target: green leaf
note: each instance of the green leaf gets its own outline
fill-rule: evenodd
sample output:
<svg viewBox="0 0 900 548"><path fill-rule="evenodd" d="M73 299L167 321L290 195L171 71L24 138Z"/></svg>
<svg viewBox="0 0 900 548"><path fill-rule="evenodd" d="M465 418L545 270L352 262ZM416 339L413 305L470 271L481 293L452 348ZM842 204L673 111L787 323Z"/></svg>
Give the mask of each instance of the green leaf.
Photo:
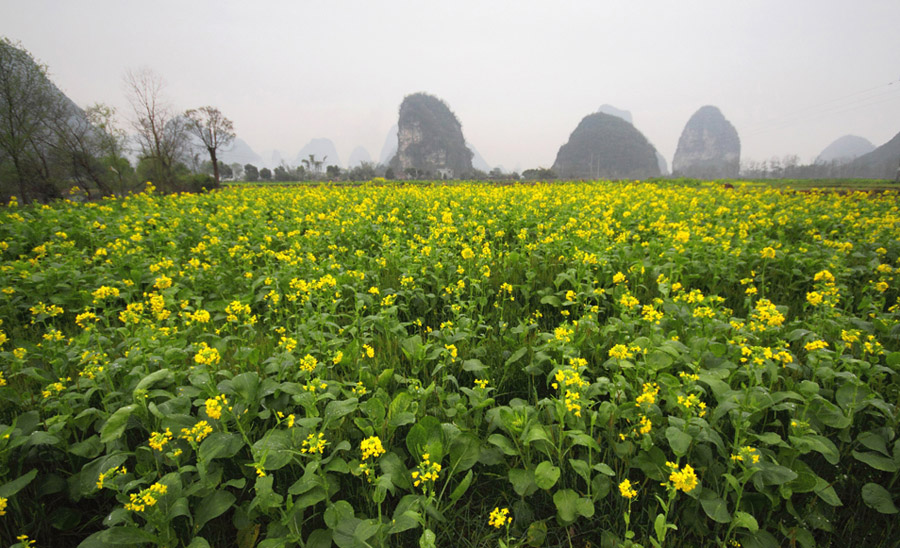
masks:
<svg viewBox="0 0 900 548"><path fill-rule="evenodd" d="M562 489L553 494L553 501L556 506L559 518L562 522L567 524L573 522L576 517L576 510L575 501L579 498L577 493L571 489Z"/></svg>
<svg viewBox="0 0 900 548"><path fill-rule="evenodd" d="M205 538L201 537L194 537L190 543L186 548L210 548L209 542Z"/></svg>
<svg viewBox="0 0 900 548"><path fill-rule="evenodd" d="M673 357L664 351L654 350L649 353L646 360L649 367L655 371L659 371L668 368L674 361Z"/></svg>
<svg viewBox="0 0 900 548"><path fill-rule="evenodd" d="M306 548L331 548L332 544L332 531L325 529L315 529L310 535L305 544Z"/></svg>
<svg viewBox="0 0 900 548"><path fill-rule="evenodd" d="M867 464L873 468L887 472L896 472L900 469L900 465L894 459L886 457L876 452L865 452L853 451L852 454L858 460Z"/></svg>
<svg viewBox="0 0 900 548"><path fill-rule="evenodd" d="M477 359L468 359L463 362L462 367L464 371L476 372L485 370L488 367L479 360Z"/></svg>
<svg viewBox="0 0 900 548"><path fill-rule="evenodd" d="M196 507L197 508L194 521L194 533L199 532L206 523L224 513L232 506L236 499L235 495L230 492L222 490L216 490L202 499Z"/></svg>
<svg viewBox="0 0 900 548"><path fill-rule="evenodd" d="M515 492L520 496L525 497L534 493L539 488L535 482L533 470L517 469L509 469L508 476L509 480L513 486Z"/></svg>
<svg viewBox="0 0 900 548"><path fill-rule="evenodd" d="M587 463L581 459L577 459L569 458L568 462L571 468L582 478L587 482L591 482L591 470Z"/></svg>
<svg viewBox="0 0 900 548"><path fill-rule="evenodd" d="M898 509L895 505L890 494L885 488L880 485L871 482L865 484L862 488L862 498L866 505L882 514L894 514L898 513Z"/></svg>
<svg viewBox="0 0 900 548"><path fill-rule="evenodd" d="M605 475L610 476L616 476L615 471L608 465L604 463L599 463L594 465L593 469Z"/></svg>
<svg viewBox="0 0 900 548"><path fill-rule="evenodd" d="M690 435L684 432L680 429L673 426L669 426L665 433L673 452L678 456L685 456L693 439Z"/></svg>
<svg viewBox="0 0 900 548"><path fill-rule="evenodd" d="M142 378L133 391L133 396L136 398L140 391L145 391L156 384L160 384L164 386L171 385L174 381L174 373L168 369L160 369Z"/></svg>
<svg viewBox="0 0 900 548"><path fill-rule="evenodd" d="M231 384L236 394L249 406L251 406L257 403L257 397L260 379L257 373L252 371L239 374L231 380Z"/></svg>
<svg viewBox="0 0 900 548"><path fill-rule="evenodd" d="M259 462L263 462L265 470L277 470L284 467L294 458L292 441L290 432L285 430L270 430L267 434L253 445L252 450L255 459Z"/></svg>
<svg viewBox="0 0 900 548"><path fill-rule="evenodd" d="M661 546L665 540L666 534L666 516L661 513L657 515L654 521L654 531L656 535L656 539Z"/></svg>
<svg viewBox="0 0 900 548"><path fill-rule="evenodd" d="M734 527L742 527L747 529L754 533L759 530L759 526L755 517L748 513L741 511L734 511Z"/></svg>
<svg viewBox="0 0 900 548"><path fill-rule="evenodd" d="M727 503L713 491L708 489L704 489L699 498L702 508L709 518L719 523L729 523L732 519L727 509Z"/></svg>
<svg viewBox="0 0 900 548"><path fill-rule="evenodd" d="M431 462L439 462L443 456L443 442L444 436L440 421L436 417L428 415L424 417L413 425L406 437L406 445L409 452L418 461L424 453L429 453Z"/></svg>
<svg viewBox="0 0 900 548"><path fill-rule="evenodd" d="M521 347L510 356L505 362L505 366L509 366L516 362L520 359L527 353L528 349L527 347Z"/></svg>
<svg viewBox="0 0 900 548"><path fill-rule="evenodd" d="M754 478L759 477L764 485L780 485L791 481L797 478L797 473L786 467L769 463L765 463L760 461L760 472Z"/></svg>
<svg viewBox="0 0 900 548"><path fill-rule="evenodd" d="M537 465L534 471L534 480L537 486L543 489L548 490L554 486L560 477L561 471L559 467L553 465L547 461L543 461Z"/></svg>
<svg viewBox="0 0 900 548"><path fill-rule="evenodd" d="M477 463L481 453L480 440L472 434L467 432L456 437L450 445L449 458L450 456L450 471L455 474L468 470Z"/></svg>
<svg viewBox="0 0 900 548"><path fill-rule="evenodd" d="M425 529L419 539L419 548L435 548L436 536L434 532L430 529Z"/></svg>
<svg viewBox="0 0 900 548"><path fill-rule="evenodd" d="M324 414L324 427L326 427L342 417L356 410L358 406L358 398L351 398L346 400L334 400L329 402L326 406Z"/></svg>
<svg viewBox="0 0 900 548"><path fill-rule="evenodd" d="M108 545L126 545L133 546L159 542L159 538L137 527L113 527L103 532L101 536L101 540Z"/></svg>
<svg viewBox="0 0 900 548"><path fill-rule="evenodd" d="M207 437L200 445L197 457L201 460L209 461L218 458L231 458L243 447L244 443L243 439L238 433L214 432Z"/></svg>
<svg viewBox="0 0 900 548"><path fill-rule="evenodd" d="M499 448L506 456L514 456L518 454L518 452L512 441L502 434L496 433L488 437L487 442Z"/></svg>
<svg viewBox="0 0 900 548"><path fill-rule="evenodd" d="M557 307L561 306L561 300L557 296L553 295L546 295L540 299L540 304L548 304Z"/></svg>
<svg viewBox="0 0 900 548"><path fill-rule="evenodd" d="M472 482L473 476L472 470L468 470L467 474L465 475L463 479L451 493L450 498L451 503L455 503L468 489Z"/></svg>
<svg viewBox="0 0 900 548"><path fill-rule="evenodd" d="M120 408L113 413L102 427L100 433L100 439L101 443L108 443L117 439L124 433L129 417L137 408L137 404L132 404Z"/></svg>
<svg viewBox="0 0 900 548"><path fill-rule="evenodd" d="M29 484L37 476L38 470L33 468L32 470L14 480L8 482L1 486L0 487L0 497L8 498L14 495Z"/></svg>

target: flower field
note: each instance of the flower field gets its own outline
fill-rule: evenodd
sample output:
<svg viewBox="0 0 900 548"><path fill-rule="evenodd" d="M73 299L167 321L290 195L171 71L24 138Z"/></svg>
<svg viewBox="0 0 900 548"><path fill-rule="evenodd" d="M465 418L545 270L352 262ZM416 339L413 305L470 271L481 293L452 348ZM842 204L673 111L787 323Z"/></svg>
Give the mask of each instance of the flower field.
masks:
<svg viewBox="0 0 900 548"><path fill-rule="evenodd" d="M499 186L472 183L459 185L234 187L201 195L158 195L152 190L122 199L0 209L0 540L4 546L228 546L250 547L617 546L896 546L900 537L900 439L897 435L900 397L900 204L897 192L802 192L717 184L597 182Z"/></svg>

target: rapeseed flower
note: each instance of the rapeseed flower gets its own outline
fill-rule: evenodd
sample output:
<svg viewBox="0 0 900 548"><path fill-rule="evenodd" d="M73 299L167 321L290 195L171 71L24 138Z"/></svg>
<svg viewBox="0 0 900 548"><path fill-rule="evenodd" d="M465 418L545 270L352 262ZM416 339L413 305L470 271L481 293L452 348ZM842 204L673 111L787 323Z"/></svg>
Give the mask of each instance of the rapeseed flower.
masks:
<svg viewBox="0 0 900 548"><path fill-rule="evenodd" d="M496 507L490 513L488 522L490 526L499 529L511 522L513 518L509 515L511 511L507 508L502 508Z"/></svg>
<svg viewBox="0 0 900 548"><path fill-rule="evenodd" d="M618 485L619 491L621 496L627 499L632 499L637 496L637 492L632 484L629 479L625 479Z"/></svg>

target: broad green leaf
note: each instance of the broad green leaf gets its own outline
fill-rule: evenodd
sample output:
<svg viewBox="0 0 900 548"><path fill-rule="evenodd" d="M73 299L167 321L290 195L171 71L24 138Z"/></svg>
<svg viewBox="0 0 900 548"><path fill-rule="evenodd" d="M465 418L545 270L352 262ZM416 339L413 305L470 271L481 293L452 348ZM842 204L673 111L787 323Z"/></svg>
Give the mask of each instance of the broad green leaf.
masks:
<svg viewBox="0 0 900 548"><path fill-rule="evenodd" d="M750 514L742 511L735 511L733 519L735 527L743 527L755 533L759 528L756 518Z"/></svg>
<svg viewBox="0 0 900 548"><path fill-rule="evenodd" d="M538 488L537 484L535 483L534 472L531 470L513 468L508 471L508 477L510 482L513 486L515 492L520 496L525 497L535 492Z"/></svg>
<svg viewBox="0 0 900 548"><path fill-rule="evenodd" d="M168 369L160 369L142 378L133 391L133 396L137 397L140 392L149 390L153 385L160 384L165 386L170 385L174 382L174 373Z"/></svg>
<svg viewBox="0 0 900 548"><path fill-rule="evenodd" d="M37 469L33 469L14 480L8 482L0 486L0 497L7 498L11 497L32 482L37 475L38 471Z"/></svg>
<svg viewBox="0 0 900 548"><path fill-rule="evenodd" d="M196 506L196 510L194 518L194 533L199 532L207 522L219 516L231 508L236 499L235 495L228 491L222 490L217 490L204 497Z"/></svg>
<svg viewBox="0 0 900 548"><path fill-rule="evenodd" d="M451 503L455 503L459 498L463 496L468 489L472 482L473 476L472 470L468 470L462 481L453 490L450 495L450 499Z"/></svg>
<svg viewBox="0 0 900 548"><path fill-rule="evenodd" d="M425 529L419 539L419 548L435 548L436 536L434 532L430 529Z"/></svg>
<svg viewBox="0 0 900 548"><path fill-rule="evenodd" d="M563 489L555 492L553 496L553 500L558 512L558 516L563 523L570 523L574 521L576 517L576 507L575 502L579 497L577 493L570 489Z"/></svg>
<svg viewBox="0 0 900 548"><path fill-rule="evenodd" d="M129 417L136 409L138 405L132 404L120 408L113 413L102 427L100 433L100 439L101 443L108 443L117 439L124 433Z"/></svg>
<svg viewBox="0 0 900 548"><path fill-rule="evenodd" d="M732 519L727 509L727 504L722 498L718 497L713 490L704 489L699 498L702 507L707 516L711 519L719 523L729 523Z"/></svg>
<svg viewBox="0 0 900 548"><path fill-rule="evenodd" d="M159 538L137 527L113 527L106 530L101 536L102 541L108 545L124 545L133 546L159 543Z"/></svg>
<svg viewBox="0 0 900 548"><path fill-rule="evenodd" d="M686 455L693 439L690 435L684 432L680 429L670 425L666 430L665 434L672 450L677 456L682 456Z"/></svg>
<svg viewBox="0 0 900 548"><path fill-rule="evenodd" d="M238 433L214 432L204 439L199 448L198 455L199 459L208 461L218 458L231 458L243 447L244 443L243 438Z"/></svg>
<svg viewBox="0 0 900 548"><path fill-rule="evenodd" d="M548 490L554 486L558 480L561 474L561 469L547 461L543 461L537 465L534 471L534 480L538 487L542 489Z"/></svg>
<svg viewBox="0 0 900 548"><path fill-rule="evenodd" d="M502 434L496 433L489 436L487 442L499 448L506 456L514 456L518 454L518 452L512 441Z"/></svg>
<svg viewBox="0 0 900 548"><path fill-rule="evenodd" d="M900 464L892 458L886 457L876 452L865 452L853 451L852 454L858 460L867 464L875 469L887 472L897 472L900 468Z"/></svg>
<svg viewBox="0 0 900 548"><path fill-rule="evenodd" d="M340 418L356 410L358 406L358 398L351 398L346 400L331 400L326 406L324 414L324 427L327 427Z"/></svg>
<svg viewBox="0 0 900 548"><path fill-rule="evenodd" d="M862 498L866 505L882 514L894 514L898 513L898 509L895 505L889 492L881 485L869 482L862 487Z"/></svg>

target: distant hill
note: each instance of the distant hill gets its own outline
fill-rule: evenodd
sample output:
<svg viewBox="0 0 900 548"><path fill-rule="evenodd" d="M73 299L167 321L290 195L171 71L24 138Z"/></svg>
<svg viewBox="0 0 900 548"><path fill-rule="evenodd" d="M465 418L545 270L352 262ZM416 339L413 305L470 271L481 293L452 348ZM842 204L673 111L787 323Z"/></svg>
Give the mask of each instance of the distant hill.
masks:
<svg viewBox="0 0 900 548"><path fill-rule="evenodd" d="M633 125L634 123L631 112L627 110L622 110L608 104L603 104L598 110L598 112L615 116ZM657 151L656 153L659 170L661 175L665 175L668 174L668 165L666 159Z"/></svg>
<svg viewBox="0 0 900 548"><path fill-rule="evenodd" d="M398 138L398 125L393 125L387 134L379 157L379 164L387 165L397 152Z"/></svg>
<svg viewBox="0 0 900 548"><path fill-rule="evenodd" d="M900 174L900 132L891 139L891 140L872 151L857 158L847 165L853 177L886 179L896 180Z"/></svg>
<svg viewBox="0 0 900 548"><path fill-rule="evenodd" d="M608 104L604 104L599 108L597 112L607 114L618 117L624 120L633 125L634 123L632 115L630 111L626 110L622 110Z"/></svg>
<svg viewBox="0 0 900 548"><path fill-rule="evenodd" d="M467 142L466 145L473 153L472 164L474 169L486 172L490 172L492 168L490 166L474 146Z"/></svg>
<svg viewBox="0 0 900 548"><path fill-rule="evenodd" d="M364 163L372 163L372 159L368 152L364 147L358 146L351 153L349 157L347 167L350 168L356 167Z"/></svg>
<svg viewBox="0 0 900 548"><path fill-rule="evenodd" d="M444 101L427 93L415 93L404 98L401 104L398 123L398 151L389 164L397 174L409 174L414 177L425 176L439 178L459 178L471 173L473 169L472 161L473 153L466 145L460 122Z"/></svg>
<svg viewBox="0 0 900 548"><path fill-rule="evenodd" d="M259 167L265 164L262 156L257 153L243 140L236 137L232 145L226 150L220 150L217 155L219 160L226 164L238 163L242 165L248 164L252 164Z"/></svg>
<svg viewBox="0 0 900 548"><path fill-rule="evenodd" d="M561 178L590 178L635 179L659 176L660 172L655 149L633 125L620 117L598 112L585 117L571 134L568 142L560 148L552 168Z"/></svg>
<svg viewBox="0 0 900 548"><path fill-rule="evenodd" d="M853 135L844 135L827 146L818 156L814 162L818 164L827 164L832 163L841 164L845 164L850 162L856 158L875 150L875 145L865 138Z"/></svg>
<svg viewBox="0 0 900 548"><path fill-rule="evenodd" d="M339 167L342 167L335 145L330 139L324 138L314 138L302 148L295 158L293 165L298 166L302 165L302 160L307 159L308 161L310 154L314 155L316 160L320 161L324 160L323 166L335 165Z"/></svg>
<svg viewBox="0 0 900 548"><path fill-rule="evenodd" d="M737 131L716 106L707 105L702 107L688 120L679 139L672 167L673 175L677 176L710 179L738 177L740 162L740 141Z"/></svg>

